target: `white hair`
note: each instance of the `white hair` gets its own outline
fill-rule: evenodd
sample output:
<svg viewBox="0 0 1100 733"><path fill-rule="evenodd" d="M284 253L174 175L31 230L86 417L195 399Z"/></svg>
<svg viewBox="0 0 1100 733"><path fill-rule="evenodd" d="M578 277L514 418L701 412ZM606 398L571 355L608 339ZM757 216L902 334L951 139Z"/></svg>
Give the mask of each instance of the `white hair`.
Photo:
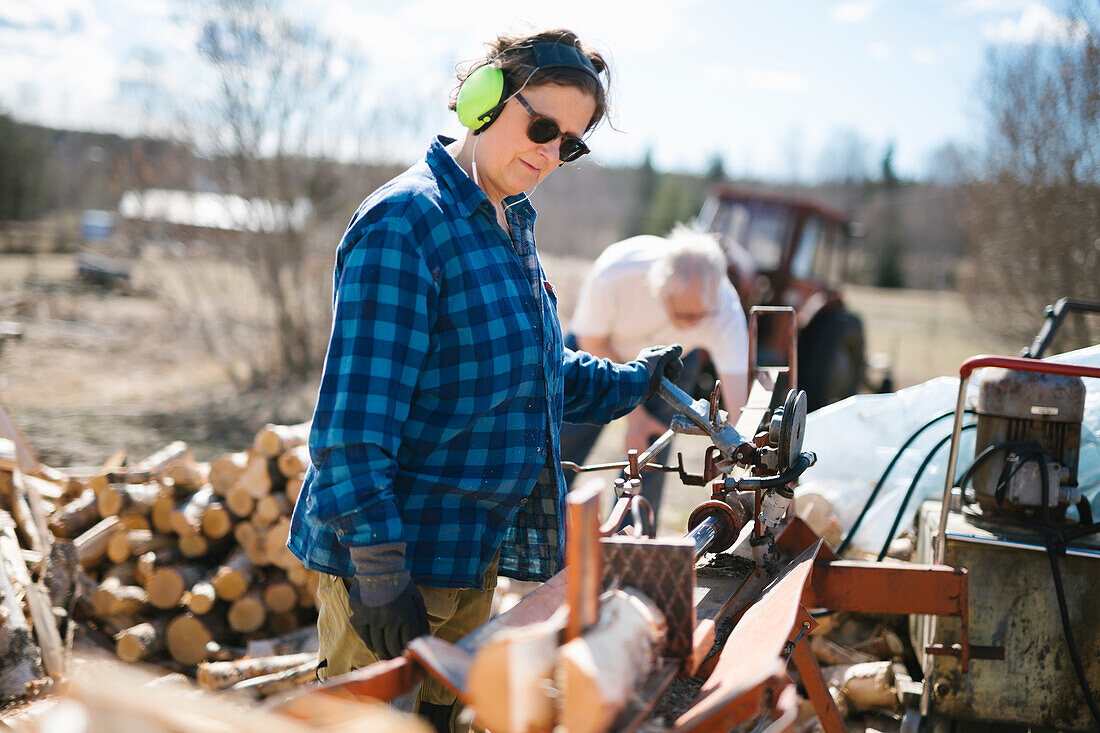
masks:
<svg viewBox="0 0 1100 733"><path fill-rule="evenodd" d="M667 249L647 275L651 290L655 296L663 299L671 293L690 288L700 290L704 302L716 304L719 285L726 276L726 259L722 252L716 235L698 230L683 224L677 224L667 238Z"/></svg>

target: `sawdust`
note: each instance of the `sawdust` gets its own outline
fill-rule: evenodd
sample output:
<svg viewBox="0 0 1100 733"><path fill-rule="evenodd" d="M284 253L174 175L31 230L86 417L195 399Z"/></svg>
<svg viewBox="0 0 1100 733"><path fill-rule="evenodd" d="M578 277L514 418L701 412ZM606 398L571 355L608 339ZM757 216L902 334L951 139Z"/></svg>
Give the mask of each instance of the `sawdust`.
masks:
<svg viewBox="0 0 1100 733"><path fill-rule="evenodd" d="M751 559L727 553L720 553L711 557L708 563L696 568L697 577L716 577L742 579L747 578L752 572L755 566Z"/></svg>
<svg viewBox="0 0 1100 733"><path fill-rule="evenodd" d="M653 711L643 724L639 730L648 733L654 733L671 728L677 719L693 705L697 698L700 690L707 680L702 677L677 677L658 701ZM715 630L715 641L707 656L719 653L734 628L734 624L728 620L718 625Z"/></svg>

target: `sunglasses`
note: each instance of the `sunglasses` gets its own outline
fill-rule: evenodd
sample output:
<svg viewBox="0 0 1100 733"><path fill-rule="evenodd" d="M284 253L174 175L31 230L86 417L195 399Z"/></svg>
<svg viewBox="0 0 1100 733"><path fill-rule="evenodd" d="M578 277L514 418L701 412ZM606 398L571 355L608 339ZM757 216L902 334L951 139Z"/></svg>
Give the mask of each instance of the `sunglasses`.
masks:
<svg viewBox="0 0 1100 733"><path fill-rule="evenodd" d="M547 144L560 136L561 140L559 147L559 158L562 163L571 162L590 152L585 143L575 135L563 132L556 121L538 113L532 108L520 93L513 95L529 114L531 118L527 128L527 135L530 141L539 144Z"/></svg>

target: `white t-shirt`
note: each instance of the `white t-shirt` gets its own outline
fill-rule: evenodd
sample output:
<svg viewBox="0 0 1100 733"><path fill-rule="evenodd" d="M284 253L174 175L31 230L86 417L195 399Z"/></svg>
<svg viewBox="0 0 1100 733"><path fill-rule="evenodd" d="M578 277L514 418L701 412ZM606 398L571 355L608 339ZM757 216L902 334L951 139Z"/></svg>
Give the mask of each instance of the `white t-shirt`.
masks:
<svg viewBox="0 0 1100 733"><path fill-rule="evenodd" d="M724 275L721 279L716 310L689 328L674 326L663 302L653 292L647 278L648 273L665 251L668 241L658 236L640 235L612 244L600 255L587 275L569 329L576 336L609 337L612 348L622 359L631 359L645 347L681 343L685 353L697 348L704 348L709 352L719 375L747 375L748 334L745 316L735 289Z"/></svg>

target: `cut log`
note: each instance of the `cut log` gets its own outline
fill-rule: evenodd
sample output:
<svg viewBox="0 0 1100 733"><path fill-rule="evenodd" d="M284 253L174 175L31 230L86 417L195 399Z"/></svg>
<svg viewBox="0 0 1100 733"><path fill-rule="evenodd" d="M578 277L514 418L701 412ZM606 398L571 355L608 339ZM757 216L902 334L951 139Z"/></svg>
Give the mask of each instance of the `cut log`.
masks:
<svg viewBox="0 0 1100 733"><path fill-rule="evenodd" d="M599 621L577 638L561 647L555 674L560 697L560 714L558 722L571 733L600 733L606 730L628 702L653 665L663 646L667 632L667 622L663 614L649 598L633 589L610 591L601 596Z"/></svg>
<svg viewBox="0 0 1100 733"><path fill-rule="evenodd" d="M152 531L152 527L147 517L140 514L128 514L119 517L121 521L121 528L127 530Z"/></svg>
<svg viewBox="0 0 1100 733"><path fill-rule="evenodd" d="M208 615L200 618L191 613L185 613L169 621L166 632L166 644L172 659L185 666L193 666L207 660L211 654L209 646L214 638L221 635L222 629L217 615Z"/></svg>
<svg viewBox="0 0 1100 733"><path fill-rule="evenodd" d="M310 453L307 445L303 444L289 449L280 454L277 459L277 464L281 473L288 479L304 472L311 463Z"/></svg>
<svg viewBox="0 0 1100 733"><path fill-rule="evenodd" d="M898 697L895 685L895 675L890 661L878 661L852 665L844 673L842 685L843 692L848 701L858 710L869 710L873 709L893 711L898 707Z"/></svg>
<svg viewBox="0 0 1100 733"><path fill-rule="evenodd" d="M202 663L197 667L196 680L199 686L209 691L217 691L229 688L245 680L288 670L310 662L316 666L317 654L312 652L256 658L246 658L234 661Z"/></svg>
<svg viewBox="0 0 1100 733"><path fill-rule="evenodd" d="M235 601L244 596L250 586L255 575L255 567L244 548L238 548L227 558L226 562L215 571L212 582L214 588L219 598L229 601Z"/></svg>
<svg viewBox="0 0 1100 733"><path fill-rule="evenodd" d="M121 563L132 557L140 556L145 553L173 545L173 539L166 535L154 533L148 530L129 530L116 532L109 539L106 553L111 562Z"/></svg>
<svg viewBox="0 0 1100 733"><path fill-rule="evenodd" d="M238 482L246 467L248 459L248 452L240 452L223 454L211 462L209 478L212 487L216 495L224 497Z"/></svg>
<svg viewBox="0 0 1100 733"><path fill-rule="evenodd" d="M79 565L74 544L66 540L56 539L53 544L46 560L45 570L43 581L47 589L52 607L69 608L77 589L77 574Z"/></svg>
<svg viewBox="0 0 1100 733"><path fill-rule="evenodd" d="M290 530L290 518L282 517L276 524L272 526L263 538L263 552L270 563L285 570L301 564L300 560L293 554L287 546Z"/></svg>
<svg viewBox="0 0 1100 733"><path fill-rule="evenodd" d="M176 607L179 603L184 593L205 576L205 569L199 565L182 565L164 567L154 570L152 574L145 578L144 585L150 604L159 609L168 609Z"/></svg>
<svg viewBox="0 0 1100 733"><path fill-rule="evenodd" d="M85 489L78 497L65 504L51 516L48 522L49 529L58 537L66 539L72 539L90 528L100 519L95 492L91 489Z"/></svg>
<svg viewBox="0 0 1100 733"><path fill-rule="evenodd" d="M208 483L210 468L209 463L198 463L191 461L182 460L167 467L163 473L162 479L173 481L175 485L186 490L197 490Z"/></svg>
<svg viewBox="0 0 1100 733"><path fill-rule="evenodd" d="M214 586L210 581L204 579L195 583L189 590L185 592L181 602L186 606L197 615L204 615L210 612L214 607L216 600L216 594Z"/></svg>
<svg viewBox="0 0 1100 733"><path fill-rule="evenodd" d="M300 475L287 478L285 492L291 505L292 505L296 502L302 486L304 478L304 474L300 474Z"/></svg>
<svg viewBox="0 0 1100 733"><path fill-rule="evenodd" d="M252 563L258 567L270 565L270 561L265 551L265 538L268 530L259 530L250 521L243 521L236 525L233 532L235 540L244 549Z"/></svg>
<svg viewBox="0 0 1100 733"><path fill-rule="evenodd" d="M288 580L298 587L304 586L313 582L315 574L302 565L297 565L286 570Z"/></svg>
<svg viewBox="0 0 1100 733"><path fill-rule="evenodd" d="M121 520L116 516L110 516L103 519L75 539L73 543L76 549L78 559L82 567L86 569L92 568L99 564L106 554L110 538L120 528Z"/></svg>
<svg viewBox="0 0 1100 733"><path fill-rule="evenodd" d="M261 594L258 590L254 590L232 603L227 614L227 620L230 627L235 631L246 633L256 631L263 626L266 616L266 611Z"/></svg>
<svg viewBox="0 0 1100 733"><path fill-rule="evenodd" d="M271 613L286 613L297 607L299 589L287 579L285 572L270 572L262 592L263 602Z"/></svg>
<svg viewBox="0 0 1100 733"><path fill-rule="evenodd" d="M238 485L230 489L227 493L225 499L225 503L230 512L235 516L239 518L248 518L254 510L255 506L255 500L249 492L244 488Z"/></svg>
<svg viewBox="0 0 1100 733"><path fill-rule="evenodd" d="M169 620L166 616L150 622L141 623L118 632L115 637L117 655L123 660L131 663L149 659L161 653L165 648L165 636Z"/></svg>
<svg viewBox="0 0 1100 733"><path fill-rule="evenodd" d="M261 453L253 451L249 455L248 463L244 472L237 484L256 500L272 491L273 483L269 467L269 458Z"/></svg>
<svg viewBox="0 0 1100 733"><path fill-rule="evenodd" d="M103 617L138 614L148 609L150 604L145 590L141 586L124 585L114 578L109 578L100 584L93 598L93 606L96 616Z"/></svg>
<svg viewBox="0 0 1100 733"><path fill-rule="evenodd" d="M282 492L273 492L257 500L250 520L258 527L266 527L272 525L281 518L289 515L290 506L286 495Z"/></svg>
<svg viewBox="0 0 1100 733"><path fill-rule="evenodd" d="M186 497L188 493L181 490L173 481L164 481L152 506L150 513L150 519L154 529L160 533L172 533L171 517L180 501Z"/></svg>
<svg viewBox="0 0 1100 733"><path fill-rule="evenodd" d="M210 542L207 537L197 532L179 535L177 542L181 553L185 558L192 559L197 559L211 553Z"/></svg>
<svg viewBox="0 0 1100 733"><path fill-rule="evenodd" d="M844 646L822 636L812 635L810 639L811 650L819 663L825 666L850 665L864 662L875 661L873 656Z"/></svg>
<svg viewBox="0 0 1100 733"><path fill-rule="evenodd" d="M193 494L179 504L173 512L170 520L173 530L180 536L192 534L198 534L202 532L202 515L206 508L216 499L211 487L206 486Z"/></svg>
<svg viewBox="0 0 1100 733"><path fill-rule="evenodd" d="M83 492L83 484L62 474L58 474L58 479L49 479L42 477L41 469L38 475L23 473L23 479L29 489L35 490L43 498L55 504L62 504L67 503L78 496ZM40 463L40 468L49 468ZM55 469L49 469L51 473Z"/></svg>
<svg viewBox="0 0 1100 733"><path fill-rule="evenodd" d="M0 699L5 700L21 697L27 692L27 687L42 676L42 662L39 648L35 643L28 623L19 600L22 590L13 578L8 559L0 557ZM0 524L7 523L14 534L14 524L7 512L0 512ZM18 563L27 571L20 557Z"/></svg>
<svg viewBox="0 0 1100 733"><path fill-rule="evenodd" d="M275 458L288 449L307 443L310 430L310 421L294 425L282 425L268 424L257 433L254 443L254 449L269 458Z"/></svg>
<svg viewBox="0 0 1100 733"><path fill-rule="evenodd" d="M319 648L319 640L316 624L311 624L292 632L272 638L249 641L247 647L246 654L250 657L282 655L304 652L317 652Z"/></svg>
<svg viewBox="0 0 1100 733"><path fill-rule="evenodd" d="M38 480L31 477L26 476L17 468L12 475L12 482L13 492L19 504L26 508L29 515L27 519L29 526L23 529L24 535L28 537L30 549L47 554L54 538L47 525L47 517L53 510L53 505L46 502L38 488Z"/></svg>
<svg viewBox="0 0 1100 733"><path fill-rule="evenodd" d="M201 530L203 535L211 539L220 539L227 536L232 530L233 526L232 516L224 504L220 501L211 501L203 510L201 518Z"/></svg>
<svg viewBox="0 0 1100 733"><path fill-rule="evenodd" d="M104 517L128 514L138 514L144 516L148 516L162 489L161 485L156 483L136 484L128 484L114 483L97 493L97 503L100 515Z"/></svg>
<svg viewBox="0 0 1100 733"><path fill-rule="evenodd" d="M183 563L184 558L178 547L170 546L154 551L147 552L137 558L135 576L139 583L144 584L157 568Z"/></svg>
<svg viewBox="0 0 1100 733"><path fill-rule="evenodd" d="M147 482L159 477L173 464L181 462L194 462L190 450L184 441L175 441L130 467L127 472L127 481L132 482Z"/></svg>
<svg viewBox="0 0 1100 733"><path fill-rule="evenodd" d="M290 633L298 629L301 625L299 620L298 615L294 610L289 612L269 613L267 617L267 630L271 633L280 635Z"/></svg>
<svg viewBox="0 0 1100 733"><path fill-rule="evenodd" d="M479 723L492 731L502 733L533 733L551 730L554 724L555 700L551 685L561 636L568 615L564 608L543 623L501 630L480 647L472 661L467 679L466 691Z"/></svg>

